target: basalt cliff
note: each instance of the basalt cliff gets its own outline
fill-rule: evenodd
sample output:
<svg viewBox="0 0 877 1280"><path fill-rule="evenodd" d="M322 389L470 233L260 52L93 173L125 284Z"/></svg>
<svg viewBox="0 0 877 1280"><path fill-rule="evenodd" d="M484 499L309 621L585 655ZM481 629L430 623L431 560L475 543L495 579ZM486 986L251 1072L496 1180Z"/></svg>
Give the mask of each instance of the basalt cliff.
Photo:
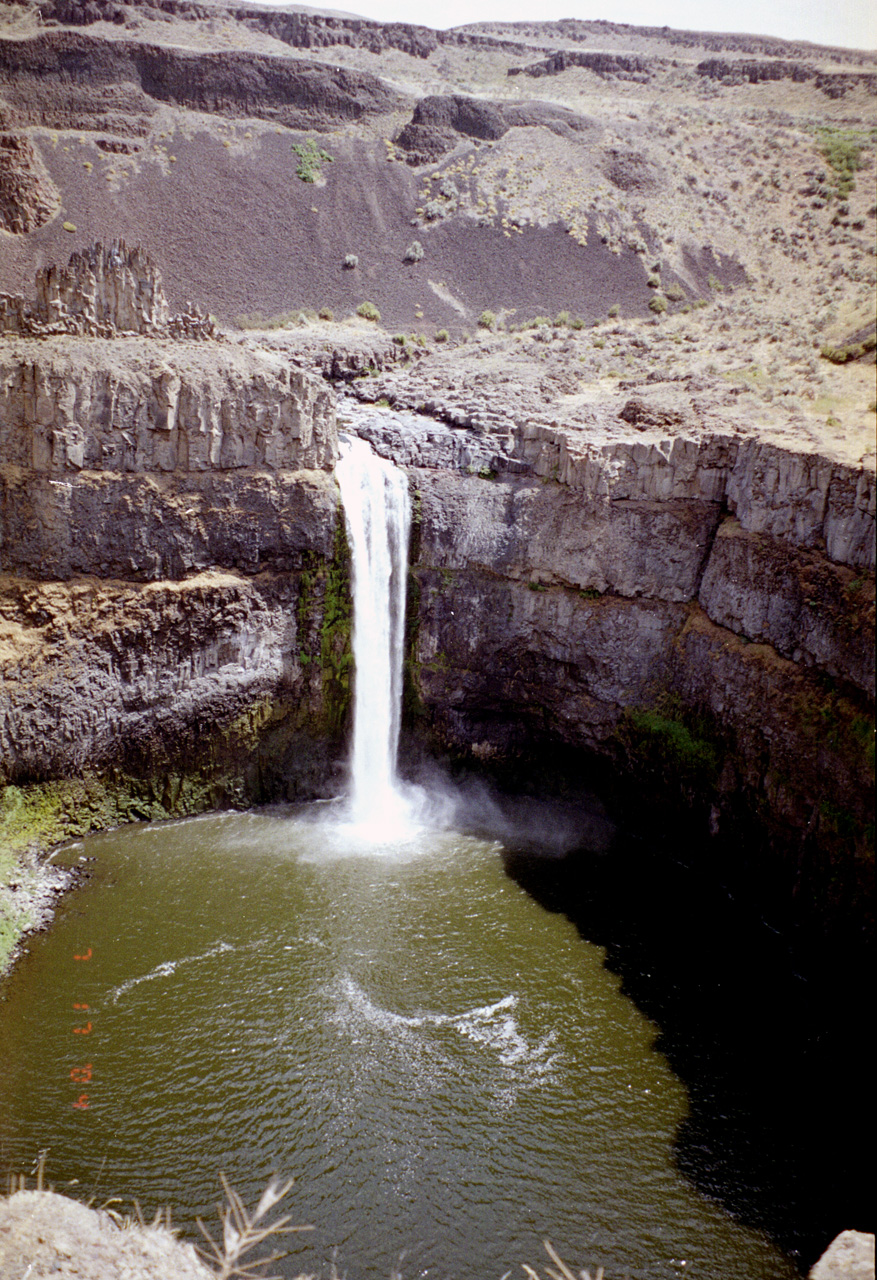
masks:
<svg viewBox="0 0 877 1280"><path fill-rule="evenodd" d="M0 772L4 845L16 850L117 821L337 789L352 685L348 556L333 475L339 420L407 469L417 509L410 572L406 735L408 767L427 751L542 788L594 777L628 814L638 802L689 821L734 884L756 886L801 916L861 938L872 869L874 546L874 140L877 64L871 53L742 36L587 22L472 25L452 31L215 1L7 4L0 27L0 655L3 665Z"/></svg>
<svg viewBox="0 0 877 1280"><path fill-rule="evenodd" d="M339 788L351 686L349 564L333 469L339 421L407 470L416 512L410 569L406 717L409 759L422 750L545 786L578 773L668 814L681 808L743 884L769 883L803 915L863 929L862 895L869 884L874 680L874 471L829 451L792 445L778 422L755 425L707 385L648 376L575 404L557 390L546 405L546 360L558 379L592 340L560 328L527 341L486 334L480 346L417 359L378 334L352 331L346 346L316 332L240 340L109 328L114 337L89 336L92 309L59 311L65 335L8 336L0 367L2 470L3 813L8 840L52 839L122 819L162 817L210 806L306 796ZM95 262L123 279L150 276L140 312L155 311L157 283L137 254L117 245L115 268L101 249L70 263L82 286L70 296L93 298ZM495 360L507 370L484 382Z"/></svg>

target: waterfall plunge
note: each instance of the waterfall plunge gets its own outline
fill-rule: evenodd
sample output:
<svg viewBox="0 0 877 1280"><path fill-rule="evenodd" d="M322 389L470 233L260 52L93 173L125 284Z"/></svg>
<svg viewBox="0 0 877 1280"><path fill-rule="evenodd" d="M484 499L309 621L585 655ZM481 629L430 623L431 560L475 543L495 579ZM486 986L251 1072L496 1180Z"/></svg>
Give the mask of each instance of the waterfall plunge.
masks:
<svg viewBox="0 0 877 1280"><path fill-rule="evenodd" d="M410 502L405 474L391 463L377 456L363 440L342 437L340 459L336 468L351 551L353 586L354 726L351 756L350 819L364 837L379 840L404 836L412 823L408 801L397 786L396 764L401 712L407 557L410 526Z"/></svg>

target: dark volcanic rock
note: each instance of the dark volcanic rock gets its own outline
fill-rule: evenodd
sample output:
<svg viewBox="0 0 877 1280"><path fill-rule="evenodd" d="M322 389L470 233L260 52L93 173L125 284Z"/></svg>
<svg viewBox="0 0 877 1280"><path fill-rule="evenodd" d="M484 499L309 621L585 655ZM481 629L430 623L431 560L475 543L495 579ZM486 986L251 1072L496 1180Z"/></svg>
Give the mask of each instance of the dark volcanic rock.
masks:
<svg viewBox="0 0 877 1280"><path fill-rule="evenodd" d="M253 117L277 121L289 127L328 128L340 123L390 111L402 101L375 76L303 61L240 52L196 53L124 41L107 42L76 32L56 32L21 41L0 41L0 81L5 97L21 125L38 124L61 128L86 128L126 134L145 132L145 120L160 102L231 117Z"/></svg>
<svg viewBox="0 0 877 1280"><path fill-rule="evenodd" d="M462 96L446 96L436 95L422 99L417 103L411 120L396 137L396 144L408 152L409 164L429 163L452 149L462 137L483 141L494 141L504 136L511 128L544 127L561 136L578 141L581 135L596 129L595 121L554 104L540 102L505 104Z"/></svg>
<svg viewBox="0 0 877 1280"><path fill-rule="evenodd" d="M427 27L405 23L380 23L367 20L306 12L281 13L235 8L235 16L252 28L264 32L296 48L316 48L340 45L362 48L376 54L392 47L412 56L426 58L438 47L441 35Z"/></svg>
<svg viewBox="0 0 877 1280"><path fill-rule="evenodd" d="M49 0L42 0L39 9L43 21L47 23L58 22L66 25L83 26L102 21L111 22L121 25L130 20L130 10L128 6L118 3L114 0Z"/></svg>
<svg viewBox="0 0 877 1280"><path fill-rule="evenodd" d="M578 141L581 134L593 131L599 131L600 127L594 119L580 115L575 112L551 103L534 101L502 105L503 116L508 128L529 127L543 127L560 136Z"/></svg>
<svg viewBox="0 0 877 1280"><path fill-rule="evenodd" d="M559 74L571 67L581 67L592 71L601 76L638 73L647 73L650 65L644 58L598 52L590 53L562 50L546 59L524 67L509 68L507 75L512 76L523 74L533 77Z"/></svg>
<svg viewBox="0 0 877 1280"><path fill-rule="evenodd" d="M0 229L16 234L25 234L46 223L57 209L59 202L58 194L28 138L5 134L0 136Z"/></svg>
<svg viewBox="0 0 877 1280"><path fill-rule="evenodd" d="M107 0L39 0L38 8L44 22L83 27L101 21L134 26L139 17L168 21L175 19L194 22L206 19L238 22L254 31L266 34L295 48L307 49L340 46L363 49L375 55L393 48L414 57L426 58L441 45L486 45L519 53L522 45L462 30L437 31L422 25L402 22L384 23L348 15L307 11L285 12L249 5L245 7L235 4L206 6L189 0L131 0L126 5Z"/></svg>
<svg viewBox="0 0 877 1280"><path fill-rule="evenodd" d="M696 72L701 76L736 84L748 83L753 84L787 79L799 83L814 79L817 87L830 98L844 97L847 92L861 86L870 94L877 94L877 75L867 73L847 72L821 72L810 63L782 60L766 61L747 59L730 61L722 59L707 59L697 65Z"/></svg>
<svg viewBox="0 0 877 1280"><path fill-rule="evenodd" d="M678 425L685 421L685 413L677 407L652 401L648 401L638 397L632 397L626 403L620 412L619 417L630 424L643 427Z"/></svg>
<svg viewBox="0 0 877 1280"><path fill-rule="evenodd" d="M411 121L402 129L396 140L398 145L411 153L411 159L418 163L432 160L450 150L462 136L483 140L495 140L501 138L509 129L499 105L490 102L459 96L436 96L421 99L416 105Z"/></svg>
<svg viewBox="0 0 877 1280"><path fill-rule="evenodd" d="M662 176L657 169L641 151L610 149L606 151L606 174L613 185L622 191L649 194L659 189L663 184Z"/></svg>

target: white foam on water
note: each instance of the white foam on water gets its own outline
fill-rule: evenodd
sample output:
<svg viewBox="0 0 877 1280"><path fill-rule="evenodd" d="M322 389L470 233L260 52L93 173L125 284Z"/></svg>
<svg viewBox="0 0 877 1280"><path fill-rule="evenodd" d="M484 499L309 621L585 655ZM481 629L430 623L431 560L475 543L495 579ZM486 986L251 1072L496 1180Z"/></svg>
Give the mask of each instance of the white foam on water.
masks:
<svg viewBox="0 0 877 1280"><path fill-rule="evenodd" d="M413 783L397 782L386 806L378 813L363 817L355 815L349 798L343 797L335 804L311 812L299 820L311 829L311 839L297 852L301 861L314 863L329 862L345 858L375 858L388 861L408 862L424 857L437 858L459 848L461 840L466 840L455 827L457 800L449 790L426 789Z"/></svg>
<svg viewBox="0 0 877 1280"><path fill-rule="evenodd" d="M490 1004L469 1009L457 1014L425 1012L411 1015L400 1014L378 1005L349 974L345 974L330 990L335 1006L333 1020L345 1030L357 1044L362 1044L369 1031L381 1033L382 1041L401 1046L410 1058L413 1048L418 1058L425 1056L432 1066L440 1070L452 1068L455 1051L448 1045L447 1032L451 1032L486 1052L501 1068L498 1092L511 1102L519 1089L537 1087L557 1082L562 1056L556 1045L557 1037L553 1031L537 1039L529 1039L522 1030L518 1019L519 997L514 992Z"/></svg>
<svg viewBox="0 0 877 1280"><path fill-rule="evenodd" d="M108 995L109 1003L116 1004L121 997L140 984L173 975L178 967L202 961L227 952L231 952L236 949L230 944L221 941L217 946L197 955L185 957L173 961L163 962L147 973L127 980L111 990Z"/></svg>

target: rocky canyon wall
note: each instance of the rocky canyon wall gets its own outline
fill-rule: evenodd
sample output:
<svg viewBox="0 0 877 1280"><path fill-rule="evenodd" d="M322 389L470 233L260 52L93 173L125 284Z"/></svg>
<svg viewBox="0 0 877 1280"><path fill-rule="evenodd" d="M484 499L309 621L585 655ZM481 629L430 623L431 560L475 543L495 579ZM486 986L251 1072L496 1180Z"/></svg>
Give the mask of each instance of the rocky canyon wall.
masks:
<svg viewBox="0 0 877 1280"><path fill-rule="evenodd" d="M332 738L340 728L340 672L346 648L346 564L332 469L336 448L334 407L323 381L272 355L256 355L222 342L65 338L9 341L0 360L0 659L3 673L0 745L6 816L14 816L35 785L58 819L52 836L128 817L162 816L229 802L319 790L331 770Z"/></svg>
<svg viewBox="0 0 877 1280"><path fill-rule="evenodd" d="M548 764L682 814L751 879L773 875L784 893L850 902L871 879L874 664L874 473L765 440L729 421L726 428L668 425L653 404L627 405L610 431L515 421L464 426L346 403L342 420L407 469L417 504L411 575L408 713L410 731L439 751L546 785ZM350 673L348 565L332 471L336 454L335 393L284 349L210 341L71 337L8 339L0 367L2 757L7 807L31 785L52 789L61 830L337 787ZM84 778L98 778L100 794L67 791Z"/></svg>
<svg viewBox="0 0 877 1280"><path fill-rule="evenodd" d="M543 762L615 785L646 812L685 815L750 881L778 880L780 894L822 910L832 897L850 905L873 875L874 473L742 434L735 422L722 431L604 433L522 424L503 438L450 430L407 414L400 434L396 415L359 409L355 421L380 451L404 453L418 498L411 670L414 700L437 748L514 774L535 787L549 783Z"/></svg>

